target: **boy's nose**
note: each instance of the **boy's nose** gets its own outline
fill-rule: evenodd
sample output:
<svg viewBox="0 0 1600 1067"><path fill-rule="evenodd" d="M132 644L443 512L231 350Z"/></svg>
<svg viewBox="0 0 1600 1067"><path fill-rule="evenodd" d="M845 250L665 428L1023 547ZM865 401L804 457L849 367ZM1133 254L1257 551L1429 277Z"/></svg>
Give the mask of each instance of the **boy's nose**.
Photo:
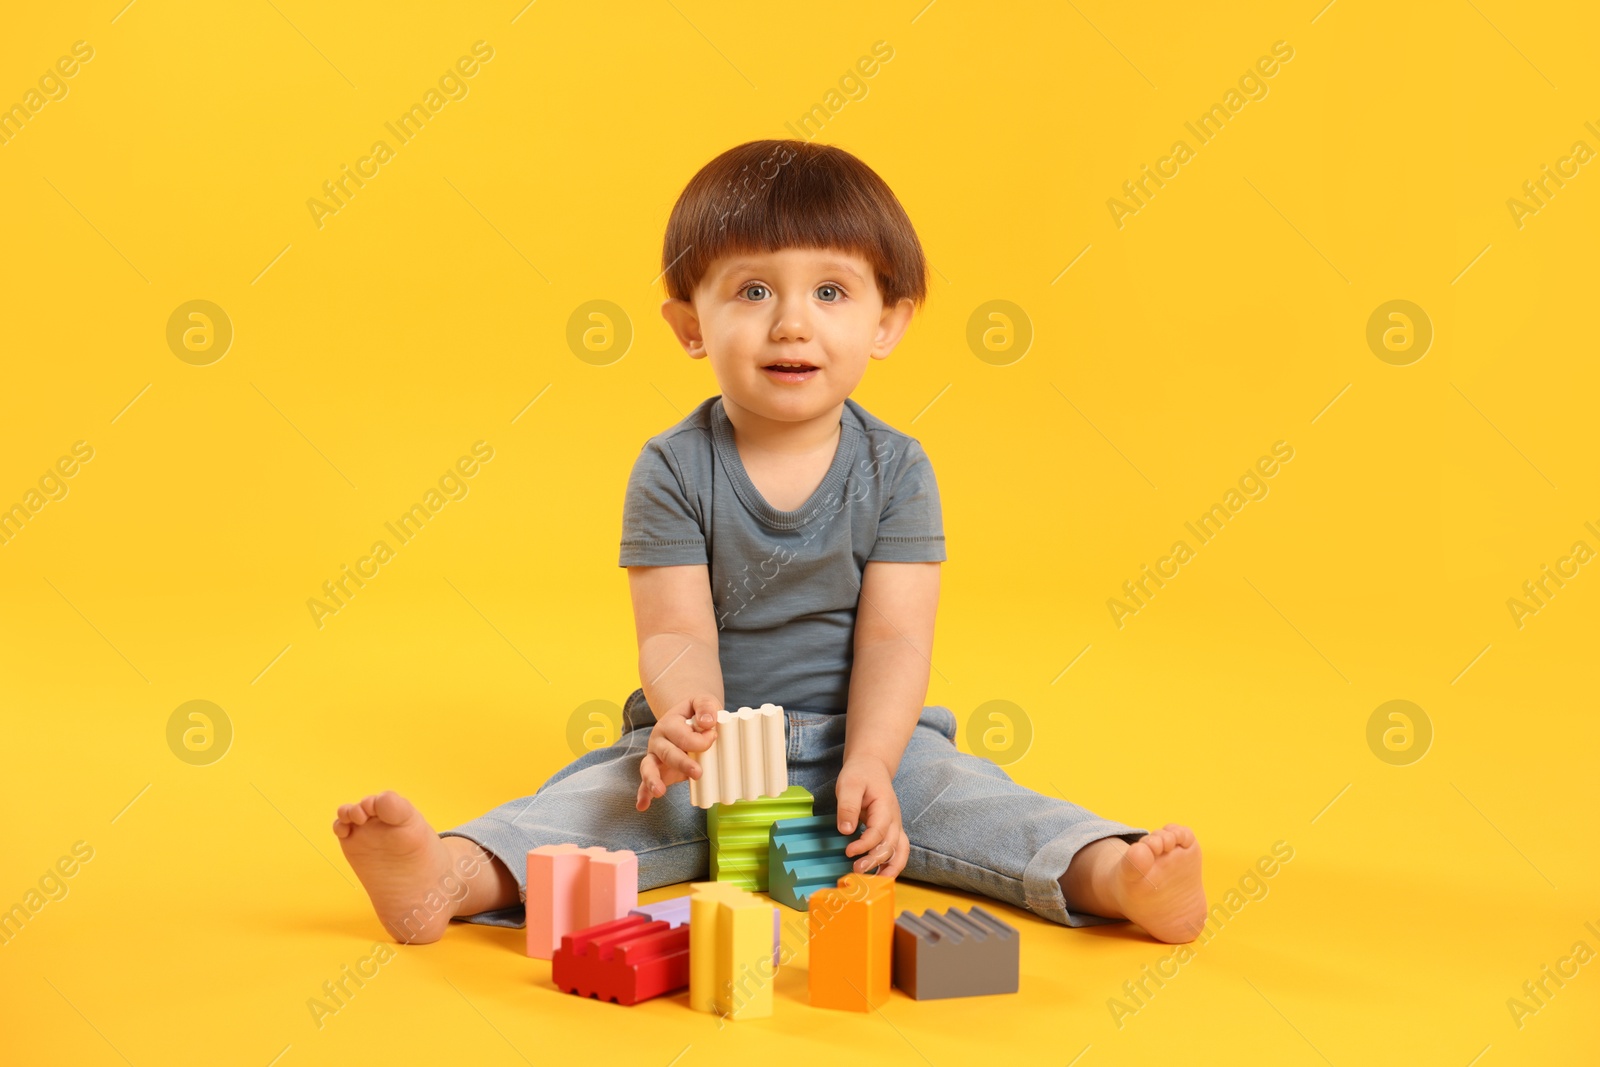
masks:
<svg viewBox="0 0 1600 1067"><path fill-rule="evenodd" d="M789 306L780 307L771 335L774 340L809 340L810 334L809 317L801 307Z"/></svg>

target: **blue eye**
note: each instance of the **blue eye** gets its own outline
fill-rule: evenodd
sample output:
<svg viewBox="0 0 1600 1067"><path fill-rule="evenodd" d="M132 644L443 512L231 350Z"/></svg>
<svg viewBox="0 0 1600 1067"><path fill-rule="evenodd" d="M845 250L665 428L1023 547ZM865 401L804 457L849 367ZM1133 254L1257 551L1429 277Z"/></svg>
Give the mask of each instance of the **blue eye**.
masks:
<svg viewBox="0 0 1600 1067"><path fill-rule="evenodd" d="M749 294L752 290L761 291L766 291L766 286L756 283L748 286L742 291L746 294ZM753 298L759 300L760 296Z"/></svg>
<svg viewBox="0 0 1600 1067"><path fill-rule="evenodd" d="M835 285L827 284L819 287L817 291L820 294L826 291L830 291L836 294L840 294L840 290ZM837 302L838 297L836 296L833 298L824 298L826 302Z"/></svg>

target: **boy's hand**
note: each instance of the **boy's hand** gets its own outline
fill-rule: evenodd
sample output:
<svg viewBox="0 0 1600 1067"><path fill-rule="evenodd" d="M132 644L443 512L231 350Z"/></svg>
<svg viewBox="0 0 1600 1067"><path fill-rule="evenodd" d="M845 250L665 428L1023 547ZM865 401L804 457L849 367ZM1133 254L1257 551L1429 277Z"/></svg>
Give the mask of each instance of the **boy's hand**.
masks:
<svg viewBox="0 0 1600 1067"><path fill-rule="evenodd" d="M716 738L716 718L722 704L710 694L701 694L688 699L659 717L652 731L640 768L641 780L636 801L636 810L647 811L652 798L662 796L670 784L701 776L701 767L686 753L706 751Z"/></svg>
<svg viewBox="0 0 1600 1067"><path fill-rule="evenodd" d="M892 775L885 764L872 756L859 756L845 761L836 784L838 828L841 833L852 833L859 817L867 827L861 837L850 842L845 855L858 858L853 868L859 873L874 873L894 879L904 868L909 856L910 842L902 827L900 806L892 787Z"/></svg>

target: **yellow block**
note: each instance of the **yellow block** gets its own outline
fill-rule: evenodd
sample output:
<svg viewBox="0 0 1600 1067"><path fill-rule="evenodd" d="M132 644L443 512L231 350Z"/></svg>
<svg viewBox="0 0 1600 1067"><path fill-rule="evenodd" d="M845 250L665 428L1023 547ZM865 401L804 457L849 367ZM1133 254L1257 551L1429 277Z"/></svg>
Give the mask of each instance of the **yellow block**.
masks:
<svg viewBox="0 0 1600 1067"><path fill-rule="evenodd" d="M748 892L730 883L714 882L691 883L690 932L690 1007L696 1011L719 1012L716 1002L718 947L718 904L734 895L751 896Z"/></svg>
<svg viewBox="0 0 1600 1067"><path fill-rule="evenodd" d="M772 1013L772 988L776 972L772 956L772 933L774 905L746 892L743 899L722 899L717 902L716 998L715 1010L735 1020L770 1017Z"/></svg>

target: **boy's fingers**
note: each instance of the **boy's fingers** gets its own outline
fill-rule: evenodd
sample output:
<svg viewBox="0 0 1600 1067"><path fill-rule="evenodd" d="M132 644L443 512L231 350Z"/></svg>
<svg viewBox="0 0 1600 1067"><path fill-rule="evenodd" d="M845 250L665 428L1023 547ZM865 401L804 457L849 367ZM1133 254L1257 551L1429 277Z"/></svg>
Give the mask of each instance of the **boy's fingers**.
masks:
<svg viewBox="0 0 1600 1067"><path fill-rule="evenodd" d="M655 755L660 766L663 780L668 785L681 781L700 778L703 773L700 764L664 737L658 737L651 742L650 751Z"/></svg>
<svg viewBox="0 0 1600 1067"><path fill-rule="evenodd" d="M857 873L871 873L874 867L878 867L887 862L892 851L890 847L880 842L874 845L868 850L856 856L854 860L853 870Z"/></svg>
<svg viewBox="0 0 1600 1067"><path fill-rule="evenodd" d="M893 836L886 836L884 843L878 845L858 859L857 868L860 873L873 873L885 876L892 876L892 864L896 849Z"/></svg>
<svg viewBox="0 0 1600 1067"><path fill-rule="evenodd" d="M650 800L664 795L667 788L680 781L698 779L703 772L699 762L690 756L689 752L704 752L716 739L715 723L718 706L710 697L696 697L679 710L661 717L652 731L647 747L647 754L641 761L641 782L636 800L636 808L641 811L647 810ZM696 729L698 724L704 724L705 729Z"/></svg>
<svg viewBox="0 0 1600 1067"><path fill-rule="evenodd" d="M658 771L664 784L669 785L681 780L685 777L680 766L675 761L675 757L682 757L681 751L663 736L658 734L652 738L648 745L648 751L655 760Z"/></svg>
<svg viewBox="0 0 1600 1067"><path fill-rule="evenodd" d="M659 771L659 762L653 754L648 754L641 760L640 771L641 780L640 791L640 797L647 805L649 796L660 795L664 790L664 785L661 781Z"/></svg>
<svg viewBox="0 0 1600 1067"><path fill-rule="evenodd" d="M717 739L717 734L714 727L703 731L689 730L673 741L677 747L684 751L702 752L708 750Z"/></svg>
<svg viewBox="0 0 1600 1067"><path fill-rule="evenodd" d="M846 856L858 859L855 869L859 872L867 869L858 861L876 849L885 840L887 827L883 825L875 825L873 814L869 809L866 828L860 837L850 842L846 848Z"/></svg>
<svg viewBox="0 0 1600 1067"><path fill-rule="evenodd" d="M899 836L899 841L886 863L876 872L883 876L893 878L898 876L904 870L909 854L909 838L903 832Z"/></svg>
<svg viewBox="0 0 1600 1067"><path fill-rule="evenodd" d="M689 719L675 717L662 720L658 736L662 736L678 749L686 751L703 751L710 747L716 736L715 729L700 731L691 727Z"/></svg>
<svg viewBox="0 0 1600 1067"><path fill-rule="evenodd" d="M667 754L667 761L675 776L685 779L697 779L704 773L699 764L684 752L674 749Z"/></svg>
<svg viewBox="0 0 1600 1067"><path fill-rule="evenodd" d="M855 831L860 809L863 790L862 786L853 782L849 782L836 786L837 814L837 828L841 834L850 834Z"/></svg>
<svg viewBox="0 0 1600 1067"><path fill-rule="evenodd" d="M694 720L701 730L711 729L715 727L719 710L717 703L708 696L702 696L694 699L691 704L689 717Z"/></svg>

